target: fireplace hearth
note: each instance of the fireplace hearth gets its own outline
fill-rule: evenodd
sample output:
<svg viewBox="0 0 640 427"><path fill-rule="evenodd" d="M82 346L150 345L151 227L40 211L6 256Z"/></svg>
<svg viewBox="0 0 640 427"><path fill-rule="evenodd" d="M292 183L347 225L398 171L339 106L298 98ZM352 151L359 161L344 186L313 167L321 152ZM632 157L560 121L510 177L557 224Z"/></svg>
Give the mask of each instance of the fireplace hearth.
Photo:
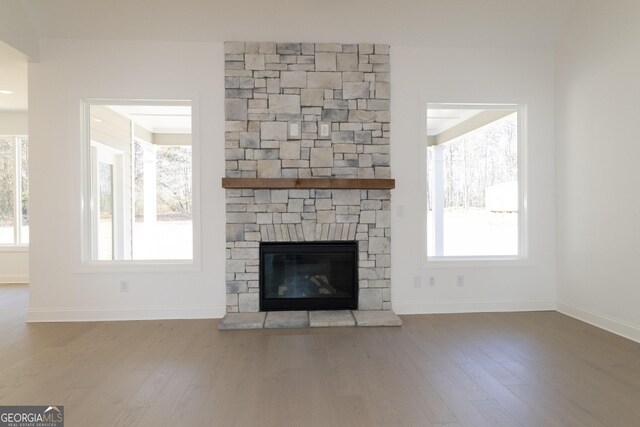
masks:
<svg viewBox="0 0 640 427"><path fill-rule="evenodd" d="M331 241L298 243L288 242L261 242L260 247L260 311L297 310L334 310L357 309L358 281L358 245L356 241Z"/></svg>

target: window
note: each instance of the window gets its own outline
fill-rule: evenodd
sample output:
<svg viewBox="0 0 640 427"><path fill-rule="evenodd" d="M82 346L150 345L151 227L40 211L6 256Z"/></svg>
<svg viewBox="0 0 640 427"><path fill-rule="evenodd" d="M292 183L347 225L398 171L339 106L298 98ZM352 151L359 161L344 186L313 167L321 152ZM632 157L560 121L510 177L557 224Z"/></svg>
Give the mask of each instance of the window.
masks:
<svg viewBox="0 0 640 427"><path fill-rule="evenodd" d="M0 136L0 246L25 246L29 244L28 198L29 194L28 189L29 178L28 171L28 138L24 136Z"/></svg>
<svg viewBox="0 0 640 427"><path fill-rule="evenodd" d="M85 104L87 136L85 199L91 201L85 213L86 232L89 236L85 258L92 261L193 260L193 183L191 123L191 104L186 101L127 101L113 102L89 101Z"/></svg>
<svg viewBox="0 0 640 427"><path fill-rule="evenodd" d="M497 258L518 258L524 256L523 231L524 220L522 183L523 107L515 105L466 105L428 104L427 112L427 257L432 260L451 258L470 259Z"/></svg>

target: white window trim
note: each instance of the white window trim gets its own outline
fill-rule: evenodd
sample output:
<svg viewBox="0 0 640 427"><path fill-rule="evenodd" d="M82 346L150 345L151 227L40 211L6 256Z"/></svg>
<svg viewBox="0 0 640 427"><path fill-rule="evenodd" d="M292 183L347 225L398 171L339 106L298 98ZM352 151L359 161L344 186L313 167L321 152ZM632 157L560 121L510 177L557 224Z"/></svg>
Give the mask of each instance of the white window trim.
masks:
<svg viewBox="0 0 640 427"><path fill-rule="evenodd" d="M80 245L75 269L75 273L96 273L129 272L141 273L152 272L201 272L201 225L200 202L200 143L199 120L199 105L195 95L186 99L182 97L176 98L136 99L135 97L118 99L98 98L81 98L81 105L80 172L80 218L79 239ZM192 218L193 246L192 259L188 260L92 260L92 226L90 205L91 201L91 178L90 107L94 105L102 106L113 105L191 105L192 121L192 181L193 185L192 202Z"/></svg>
<svg viewBox="0 0 640 427"><path fill-rule="evenodd" d="M2 138L12 138L14 147L14 211L13 226L14 230L13 237L13 243L0 243L0 252L17 252L28 251L29 245L28 243L21 243L22 233L22 192L21 173L22 169L21 148L19 142L19 138L26 138L28 143L28 135L3 135Z"/></svg>
<svg viewBox="0 0 640 427"><path fill-rule="evenodd" d="M433 103L422 97L421 102L421 119L419 145L419 151L421 162L420 197L420 211L421 265L422 269L445 268L512 267L532 265L529 253L528 164L528 125L527 104L521 103ZM481 109L495 109L514 108L518 113L518 195L519 199L518 236L518 256L428 256L427 231L428 227L427 212L427 175L428 171L427 162L427 106L434 108Z"/></svg>

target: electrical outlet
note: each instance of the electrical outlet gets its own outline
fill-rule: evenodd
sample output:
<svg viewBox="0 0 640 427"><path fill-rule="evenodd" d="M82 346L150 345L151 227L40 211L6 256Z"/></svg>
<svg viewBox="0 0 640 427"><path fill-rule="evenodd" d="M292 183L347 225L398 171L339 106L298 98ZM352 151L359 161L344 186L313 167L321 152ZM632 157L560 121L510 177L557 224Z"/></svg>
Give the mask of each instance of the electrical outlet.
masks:
<svg viewBox="0 0 640 427"><path fill-rule="evenodd" d="M413 281L413 287L416 288L421 288L422 284L422 280L420 276L414 276Z"/></svg>
<svg viewBox="0 0 640 427"><path fill-rule="evenodd" d="M128 293L129 291L129 281L125 280L121 280L123 281L120 281L120 292L123 293Z"/></svg>
<svg viewBox="0 0 640 427"><path fill-rule="evenodd" d="M456 279L457 286L461 287L465 285L464 276L465 275L459 274Z"/></svg>
<svg viewBox="0 0 640 427"><path fill-rule="evenodd" d="M429 287L435 287L436 285L436 277L434 276L429 276Z"/></svg>

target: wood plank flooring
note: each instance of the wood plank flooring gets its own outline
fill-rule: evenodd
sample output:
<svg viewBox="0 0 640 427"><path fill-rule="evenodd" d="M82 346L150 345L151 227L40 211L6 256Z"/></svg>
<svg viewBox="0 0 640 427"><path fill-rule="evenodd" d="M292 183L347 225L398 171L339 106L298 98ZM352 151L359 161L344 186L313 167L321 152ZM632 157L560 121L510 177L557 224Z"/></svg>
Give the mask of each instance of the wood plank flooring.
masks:
<svg viewBox="0 0 640 427"><path fill-rule="evenodd" d="M28 295L26 286L0 285L0 404L65 404L66 426L537 426L640 426L640 345L555 312L501 313L403 316L403 328L340 328L285 330L217 331L217 320L24 324Z"/></svg>

